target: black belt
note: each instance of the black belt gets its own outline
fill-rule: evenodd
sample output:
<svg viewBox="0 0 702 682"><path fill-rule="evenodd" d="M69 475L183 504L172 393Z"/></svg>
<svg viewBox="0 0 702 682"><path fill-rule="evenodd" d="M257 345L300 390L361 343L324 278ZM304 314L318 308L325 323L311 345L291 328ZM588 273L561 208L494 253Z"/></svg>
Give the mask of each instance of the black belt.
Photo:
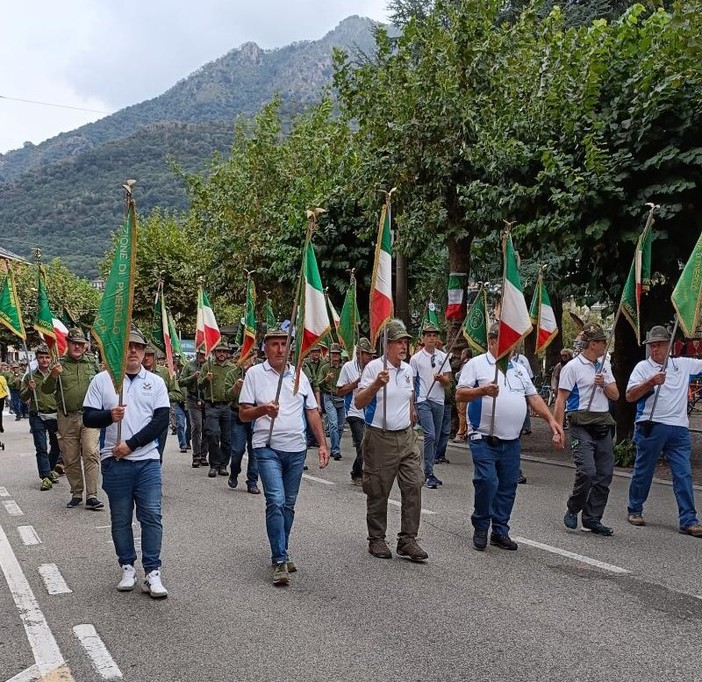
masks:
<svg viewBox="0 0 702 682"><path fill-rule="evenodd" d="M229 404L229 401L205 401L207 406L208 405L213 406L225 405Z"/></svg>
<svg viewBox="0 0 702 682"><path fill-rule="evenodd" d="M384 433L404 433L413 428L411 426L405 427L407 428L397 430L385 429L366 424L366 428L370 430L370 431L374 431Z"/></svg>

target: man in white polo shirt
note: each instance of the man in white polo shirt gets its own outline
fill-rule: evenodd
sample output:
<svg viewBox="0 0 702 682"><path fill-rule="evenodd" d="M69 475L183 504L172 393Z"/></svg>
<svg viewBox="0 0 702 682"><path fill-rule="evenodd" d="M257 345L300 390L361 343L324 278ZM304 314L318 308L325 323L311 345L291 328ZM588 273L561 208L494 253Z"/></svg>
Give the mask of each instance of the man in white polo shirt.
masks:
<svg viewBox="0 0 702 682"><path fill-rule="evenodd" d="M406 357L409 334L401 320L391 320L386 324L387 354L368 363L363 371L355 399L355 406L364 411L366 424L364 440L363 489L367 497L368 550L374 557L390 559L392 555L385 539L387 524L387 509L390 492L396 477L401 496L401 524L397 545L397 554L416 562L425 561L429 556L416 542L420 523L421 503L421 491L424 479L419 451L417 435L412 427L416 420L414 404L414 377L410 365L403 361Z"/></svg>
<svg viewBox="0 0 702 682"><path fill-rule="evenodd" d="M504 550L518 550L518 545L509 536L509 522L516 494L520 472L520 433L528 407L547 421L552 431L552 442L557 447L563 447L563 431L536 390L526 371L521 365L510 360L505 373L496 366L495 354L498 346L499 325L492 325L488 332L488 352L470 359L462 369L457 386L457 400L468 402L467 419L470 429L468 440L473 463L474 509L471 519L474 528L473 547L481 552L488 546L488 530L491 528L490 543Z"/></svg>
<svg viewBox="0 0 702 682"><path fill-rule="evenodd" d="M607 338L601 326L590 323L581 332L582 351L561 370L558 393L555 406L555 417L559 424L563 424L564 414L569 414L571 449L576 470L574 487L568 502L563 522L568 529L577 529L578 513L582 512L582 528L600 536L612 536L613 530L601 522L609 495L609 487L613 476L614 460L612 437L613 419L609 411L609 402L618 400L619 392L612 374L610 363L605 357L607 346Z"/></svg>
<svg viewBox="0 0 702 682"><path fill-rule="evenodd" d="M104 438L100 453L103 483L110 505L112 539L122 571L122 579L116 588L121 591L132 591L136 582L135 560L136 556L132 526L134 507L141 527L142 561L145 573L142 591L154 598L165 598L168 594L163 585L160 572L161 562L160 556L162 541L161 501L162 483L158 444L159 435L168 427L170 404L167 388L162 378L142 367L147 343L140 331L133 329L129 337L127 361L123 387L123 405L119 406L119 398L107 371L100 372L91 380L83 404L83 423L88 428L104 429ZM118 424L122 428L118 438Z"/></svg>
<svg viewBox="0 0 702 682"><path fill-rule="evenodd" d="M337 383L338 395L344 397L346 414L346 420L350 428L353 442L356 452L356 456L351 471L352 485L362 486L362 476L363 456L362 443L365 427L364 412L354 405L354 398L357 391L363 369L373 358L376 354L367 338L360 338L356 348L356 359L346 362L343 366Z"/></svg>
<svg viewBox="0 0 702 682"><path fill-rule="evenodd" d="M274 586L288 585L290 573L298 570L288 553L289 537L294 517L294 508L300 485L307 451L306 419L319 444L319 468L326 467L330 459L321 418L311 384L304 373L300 374L298 392L294 392L294 370L287 361L286 347L288 336L281 328L271 328L264 337L266 361L250 368L246 373L239 398L239 417L242 422L253 422L252 443L266 500L266 526L271 552ZM283 375L280 396L275 401L281 371ZM273 431L269 430L273 419Z"/></svg>
<svg viewBox="0 0 702 682"><path fill-rule="evenodd" d="M636 526L644 526L643 507L648 495L659 456L664 453L671 471L674 492L679 512L678 528L680 533L702 538L702 527L699 523L695 507L691 467L691 442L687 412L689 377L702 372L702 360L688 357L670 358L666 367L662 367L672 337L664 326L654 326L650 330L644 343L649 346L650 356L636 365L629 379L626 394L627 401L637 403L635 432L633 440L636 446L636 458L629 489L628 522Z"/></svg>
<svg viewBox="0 0 702 682"><path fill-rule="evenodd" d="M440 338L440 330L430 322L422 328L423 347L411 357L410 363L415 379L415 406L424 437L423 448L425 486L431 489L437 489L442 483L434 474L434 464L438 443L440 439L444 417L445 387L451 383L451 368L443 351L436 349Z"/></svg>

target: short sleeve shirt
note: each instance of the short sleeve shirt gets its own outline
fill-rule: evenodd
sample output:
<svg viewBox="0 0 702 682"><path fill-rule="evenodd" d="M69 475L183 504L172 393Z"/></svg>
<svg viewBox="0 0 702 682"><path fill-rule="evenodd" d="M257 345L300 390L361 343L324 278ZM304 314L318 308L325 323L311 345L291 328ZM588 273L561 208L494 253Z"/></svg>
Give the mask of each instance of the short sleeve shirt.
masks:
<svg viewBox="0 0 702 682"><path fill-rule="evenodd" d="M666 368L666 375L665 382L661 384L652 421L668 425L688 427L687 402L690 377L702 372L702 360L693 358L682 357L670 359ZM638 363L634 368L628 382L627 391L644 382L652 376L662 370L662 366L649 358ZM655 393L654 388L638 400L636 404L636 423L650 419Z"/></svg>
<svg viewBox="0 0 702 682"><path fill-rule="evenodd" d="M594 396L590 405L590 398L595 387L594 380L597 373L603 372L605 386L613 383L614 379L609 361L605 360L603 364L600 360L592 362L580 354L567 363L561 370L558 388L570 391L565 406L566 412L570 412L588 409L593 412L609 412L609 403L604 391L598 388L594 391Z"/></svg>
<svg viewBox="0 0 702 682"><path fill-rule="evenodd" d="M365 409L365 418L366 424L377 428L383 428L383 407L386 403L386 419L385 428L390 431L398 431L403 430L411 426L411 419L410 406L413 398L414 388L414 375L411 366L405 362L401 362L397 368L388 363L389 381L385 390L381 389L375 395ZM372 360L366 365L361 376L359 391L371 385L383 368L383 357Z"/></svg>
<svg viewBox="0 0 702 682"><path fill-rule="evenodd" d="M415 376L415 397L417 404L428 400L444 405L445 397L444 385L434 381L434 375L438 373L443 364L442 374L451 374L449 363L444 361L447 355L438 349L431 353L422 348L410 358L410 364ZM431 393L427 393L431 386Z"/></svg>
<svg viewBox="0 0 702 682"><path fill-rule="evenodd" d="M358 362L354 360L346 362L342 367L340 375L337 384L337 388L341 387L360 379L360 368ZM353 399L358 391L358 385L354 390L344 395L344 400L347 417L354 417L364 419L364 411L356 407Z"/></svg>
<svg viewBox="0 0 702 682"><path fill-rule="evenodd" d="M123 393L123 403L126 407L124 418L121 423L121 440L126 441L149 424L157 408L171 408L166 385L162 378L142 367L134 379L124 376ZM102 410L110 410L119 405L119 398L115 391L109 374L105 370L96 375L90 383L82 406ZM113 423L104 429L104 436L101 440L102 445L100 451L101 460L112 456L112 450L117 443L117 423ZM124 458L130 460L160 459L156 439L138 448Z"/></svg>
<svg viewBox="0 0 702 682"><path fill-rule="evenodd" d="M270 445L272 449L284 452L300 452L307 449L305 410L318 408L310 382L304 372L300 373L298 393L294 393L295 376L291 366L287 365L283 377L279 399L279 412L274 422ZM239 404L260 405L274 401L280 375L267 361L256 365L247 370L239 398ZM270 429L271 418L263 415L253 422L252 444L254 448L265 447Z"/></svg>
<svg viewBox="0 0 702 682"><path fill-rule="evenodd" d="M468 403L467 419L473 432L489 435L492 426L492 435L504 440L515 440L519 437L527 411L526 397L536 395L537 391L523 366L510 360L505 374L499 368L497 382L499 389L498 396L494 399L488 396L482 396ZM473 358L466 363L460 373L457 388L476 388L495 381L495 359L489 352ZM493 422L493 405L495 417Z"/></svg>

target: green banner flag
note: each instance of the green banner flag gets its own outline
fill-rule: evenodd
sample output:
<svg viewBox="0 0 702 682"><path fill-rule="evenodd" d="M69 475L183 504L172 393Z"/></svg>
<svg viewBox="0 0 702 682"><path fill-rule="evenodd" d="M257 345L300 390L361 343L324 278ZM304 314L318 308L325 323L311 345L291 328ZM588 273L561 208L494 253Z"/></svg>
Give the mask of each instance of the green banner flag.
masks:
<svg viewBox="0 0 702 682"><path fill-rule="evenodd" d="M163 353L165 353L164 327L162 299L163 295L162 290L162 286L159 282L155 299L152 319L151 340L154 346Z"/></svg>
<svg viewBox="0 0 702 682"><path fill-rule="evenodd" d="M267 297L263 307L262 315L268 328L270 329L274 328L277 324L277 320L273 309L271 300Z"/></svg>
<svg viewBox="0 0 702 682"><path fill-rule="evenodd" d="M256 319L255 312L256 294L254 280L250 278L247 280L246 293L246 301L243 332L242 333L242 342L240 352L240 357L237 364L242 367L247 358L255 347L256 339Z"/></svg>
<svg viewBox="0 0 702 682"><path fill-rule="evenodd" d="M76 316L64 305L62 308L61 316L61 320L67 328L77 328L81 326L79 324L76 320Z"/></svg>
<svg viewBox="0 0 702 682"><path fill-rule="evenodd" d="M488 317L487 294L485 288L481 285L463 323L461 330L465 339L468 343L476 352L483 353L487 352L487 336L489 323Z"/></svg>
<svg viewBox="0 0 702 682"><path fill-rule="evenodd" d="M421 332L426 325L431 325L436 327L440 329L439 321L438 317L436 304L430 299L427 305L420 327L420 336Z"/></svg>
<svg viewBox="0 0 702 682"><path fill-rule="evenodd" d="M93 334L101 349L103 362L112 380L116 393L120 394L124 378L128 348L128 341L132 318L137 241L136 213L134 202L130 194L128 202L128 213L115 245L115 250L109 275L105 284L104 292L93 327Z"/></svg>
<svg viewBox="0 0 702 682"><path fill-rule="evenodd" d="M351 357L354 348L357 344L359 337L359 331L360 317L357 304L356 291L357 287L355 277L352 273L345 297L341 312L337 331L340 344L344 347Z"/></svg>
<svg viewBox="0 0 702 682"><path fill-rule="evenodd" d="M38 273L38 293L37 314L33 325L35 330L41 334L44 340L51 339L55 340L56 336L53 321L53 315L50 309L46 284L46 275L43 266L39 264Z"/></svg>
<svg viewBox="0 0 702 682"><path fill-rule="evenodd" d="M702 236L701 234L694 248L672 293L671 300L677 314L680 328L686 338L693 338L700 323L700 310L702 306Z"/></svg>
<svg viewBox="0 0 702 682"><path fill-rule="evenodd" d="M180 338L177 331L174 319L170 311L171 310L167 310L167 318L170 335L171 344L173 353L182 356L182 347L180 342Z"/></svg>
<svg viewBox="0 0 702 682"><path fill-rule="evenodd" d="M627 280L622 291L620 306L621 312L634 329L638 344L641 343L640 321L641 295L650 288L652 229L653 222L652 210L643 232L639 238Z"/></svg>
<svg viewBox="0 0 702 682"><path fill-rule="evenodd" d="M23 322L19 301L17 297L14 274L8 263L8 270L0 292L0 322L14 334L20 338L26 341L26 333Z"/></svg>

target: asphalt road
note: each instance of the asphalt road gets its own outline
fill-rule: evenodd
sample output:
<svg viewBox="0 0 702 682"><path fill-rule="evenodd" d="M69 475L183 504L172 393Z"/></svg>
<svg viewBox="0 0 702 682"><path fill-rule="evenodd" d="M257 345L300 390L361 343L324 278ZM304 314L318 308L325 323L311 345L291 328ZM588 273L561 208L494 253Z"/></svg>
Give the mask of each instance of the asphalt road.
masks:
<svg viewBox="0 0 702 682"><path fill-rule="evenodd" d="M699 649L702 604L699 574L702 541L677 534L675 501L669 486L654 485L645 512L648 526L636 529L625 522L627 478L615 477L605 522L616 528L611 539L565 529L561 519L574 472L567 467L525 461L528 484L519 488L511 532L520 549L512 553L492 547L482 554L471 549L471 469L466 446L450 446L451 464L436 467L443 488L424 491L420 543L431 555L425 564L375 559L367 553L364 495L350 484L351 443L344 435L344 459L319 472L312 450L297 506L290 550L299 568L288 588L273 588L264 523L264 498L227 489L225 478L208 479L204 469L191 470L188 455L179 454L175 438L169 436L164 467L164 581L170 597L157 602L137 590L120 594L115 588L120 573L110 539L108 511L66 510L69 493L65 478L52 490L40 493L27 422L10 422L6 415L5 451L0 451L0 579L0 681L122 679L134 682L188 681L477 680L702 680ZM38 569L53 564L70 592L50 594ZM31 526L40 543L25 545L18 528ZM399 528L399 508L390 507L389 538ZM53 591L63 587L53 578Z"/></svg>

